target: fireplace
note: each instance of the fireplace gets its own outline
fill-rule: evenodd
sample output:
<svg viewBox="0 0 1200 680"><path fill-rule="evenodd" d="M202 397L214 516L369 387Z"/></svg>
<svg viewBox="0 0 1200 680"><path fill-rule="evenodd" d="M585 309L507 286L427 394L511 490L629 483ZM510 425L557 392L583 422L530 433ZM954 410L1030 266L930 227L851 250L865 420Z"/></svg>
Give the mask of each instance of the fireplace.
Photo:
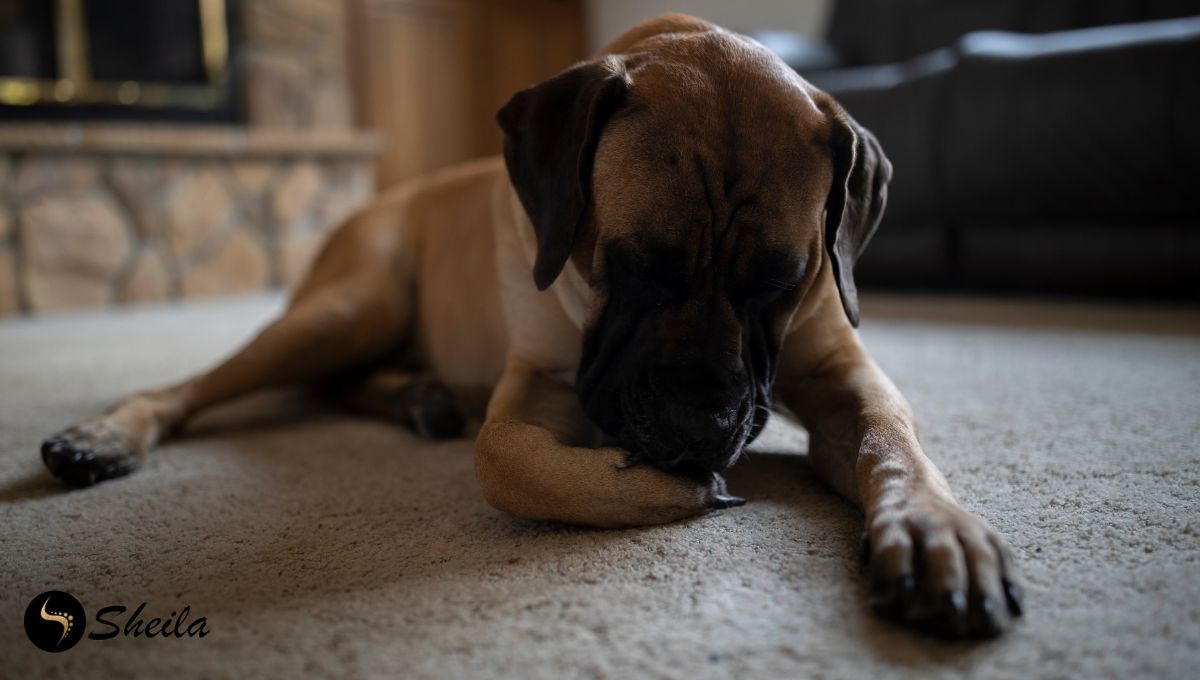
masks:
<svg viewBox="0 0 1200 680"><path fill-rule="evenodd" d="M365 202L374 192L374 163L381 138L354 126L348 75L345 5L341 0L0 0L0 316L244 293L296 283L329 230Z"/></svg>
<svg viewBox="0 0 1200 680"><path fill-rule="evenodd" d="M238 98L235 23L231 19L238 3L234 0L7 0L0 4L0 120L130 120L240 122L242 109Z"/></svg>

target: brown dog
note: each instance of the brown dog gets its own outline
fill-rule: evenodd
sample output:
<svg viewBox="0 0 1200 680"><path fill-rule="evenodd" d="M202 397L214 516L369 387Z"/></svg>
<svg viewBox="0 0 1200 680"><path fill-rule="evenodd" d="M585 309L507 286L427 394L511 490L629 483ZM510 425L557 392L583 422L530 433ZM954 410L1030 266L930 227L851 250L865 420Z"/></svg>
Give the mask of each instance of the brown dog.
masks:
<svg viewBox="0 0 1200 680"><path fill-rule="evenodd" d="M873 136L756 42L690 17L672 14L636 27L595 58L514 96L498 115L506 136L505 156L451 169L394 189L334 233L284 315L228 361L180 385L133 395L105 414L49 439L41 452L50 471L71 484L85 485L131 472L161 437L207 406L260 388L320 380L350 405L439 437L462 431L462 410L487 410L475 447L477 478L489 504L521 517L609 527L668 522L744 502L727 494L719 474L758 433L776 397L810 430L812 466L826 482L863 507L875 604L882 612L959 636L995 634L1021 612L1009 552L991 528L958 506L945 480L921 450L909 406L860 345L852 267L882 215L891 168Z"/></svg>

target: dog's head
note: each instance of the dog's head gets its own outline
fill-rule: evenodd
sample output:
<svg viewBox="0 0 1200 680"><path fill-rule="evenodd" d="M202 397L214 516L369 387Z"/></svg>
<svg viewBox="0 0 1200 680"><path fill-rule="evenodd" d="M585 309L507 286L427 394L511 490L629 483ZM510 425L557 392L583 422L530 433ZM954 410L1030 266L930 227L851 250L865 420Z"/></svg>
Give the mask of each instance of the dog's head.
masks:
<svg viewBox="0 0 1200 680"><path fill-rule="evenodd" d="M504 154L511 181L533 224L539 248L532 276L540 290L549 287L570 260L588 280L593 300L575 386L585 411L596 424L645 461L667 470L690 465L716 472L732 464L767 421L778 353L793 317L828 257L849 322L857 324L858 310L852 267L882 215L891 168L873 136L847 116L828 96L810 86L760 44L678 14L634 29L603 54L515 95L497 116L506 136Z"/></svg>

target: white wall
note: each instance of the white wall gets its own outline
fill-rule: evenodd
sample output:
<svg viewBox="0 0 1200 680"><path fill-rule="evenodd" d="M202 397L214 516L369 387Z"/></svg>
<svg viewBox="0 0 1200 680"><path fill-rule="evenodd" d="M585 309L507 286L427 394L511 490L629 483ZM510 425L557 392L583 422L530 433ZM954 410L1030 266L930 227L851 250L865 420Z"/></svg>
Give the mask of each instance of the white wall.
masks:
<svg viewBox="0 0 1200 680"><path fill-rule="evenodd" d="M818 38L824 31L832 0L585 0L586 32L590 51L598 50L630 27L644 20L667 12L678 11L694 15L733 30L745 31L759 29L785 29Z"/></svg>

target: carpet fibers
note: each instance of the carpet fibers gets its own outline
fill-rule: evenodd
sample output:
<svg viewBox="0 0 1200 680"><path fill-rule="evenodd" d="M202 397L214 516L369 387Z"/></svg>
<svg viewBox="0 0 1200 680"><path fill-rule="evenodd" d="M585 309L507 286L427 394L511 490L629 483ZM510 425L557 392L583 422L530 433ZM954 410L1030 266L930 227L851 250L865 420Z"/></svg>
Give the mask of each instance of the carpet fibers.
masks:
<svg viewBox="0 0 1200 680"><path fill-rule="evenodd" d="M224 355L279 308L278 298L101 314L78 314L0 323L0 677L406 677L622 678L789 677L1192 677L1200 657L1200 345L1195 312L1015 306L951 317L954 303L867 300L863 335L877 359L909 397L921 420L923 441L966 505L1005 534L1020 559L1027 590L1027 615L1011 635L983 644L944 644L872 619L856 567L860 514L816 482L804 464L802 432L778 424L728 476L731 490L749 498L749 505L670 526L620 531L583 530L510 519L485 505L472 474L470 441L430 444L388 425L339 414L287 393L250 398L205 415L131 477L80 491L63 491L43 470L36 451L41 438L136 389L177 379ZM142 621L190 608L190 623L204 616L207 637L86 639L62 654L43 653L27 640L21 620L31 599L46 590L66 590L83 603L89 632L107 630L94 621L100 607L123 604L129 611L109 618L121 626L143 601Z"/></svg>

